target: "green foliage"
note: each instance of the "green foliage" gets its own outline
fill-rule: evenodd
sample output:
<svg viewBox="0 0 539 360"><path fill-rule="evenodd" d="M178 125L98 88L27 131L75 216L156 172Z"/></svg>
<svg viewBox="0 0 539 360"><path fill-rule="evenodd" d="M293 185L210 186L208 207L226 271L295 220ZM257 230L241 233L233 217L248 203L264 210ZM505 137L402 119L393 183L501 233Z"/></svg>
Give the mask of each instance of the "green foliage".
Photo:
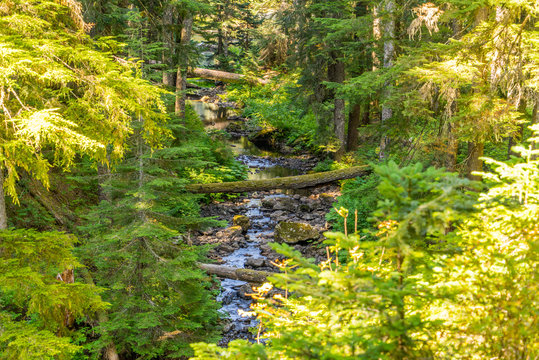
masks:
<svg viewBox="0 0 539 360"><path fill-rule="evenodd" d="M111 54L96 49L97 44L83 33L86 26L76 2L69 8L61 6L55 1L34 1L26 2L15 0L3 4L0 10L0 83L0 119L5 125L0 134L2 138L0 160L7 171L5 190L17 202L15 185L20 167L48 186L48 172L52 164L66 168L72 165L76 152L84 152L101 161L107 161L106 144L112 144L111 157L117 158L123 155L124 143L131 130L130 125L132 115L136 114L146 118L144 137L154 145L160 142L167 133L159 125L164 119L162 115L163 105L160 98L163 91L132 75L133 63L116 61ZM41 150L51 145L55 147L52 161L45 157Z"/></svg>
<svg viewBox="0 0 539 360"><path fill-rule="evenodd" d="M133 224L121 227L116 226L89 240L84 248L81 259L94 269L94 276L97 283L108 288L103 294L103 298L112 304L109 313L109 321L100 324L100 329L113 339L119 352L129 356L135 355L150 359L162 357L173 358L181 358L191 354L188 343L196 341L215 341L217 334L218 306L208 290L209 284L207 276L196 267L196 262L202 259L204 249L189 246L178 237L178 233L155 221L133 219ZM108 344L108 337L103 337L94 344L94 353Z"/></svg>
<svg viewBox="0 0 539 360"><path fill-rule="evenodd" d="M199 217L199 196L182 191L185 184L206 177L222 181L234 178L232 171L221 164L232 163L228 152L220 152L224 145L214 141L206 135L196 114L188 107L185 119L172 118L169 126L173 137L157 150L152 152L140 137L141 124L136 124L138 130L131 139L133 149L109 176L109 180L102 185L107 198L94 208L80 230L89 237L80 252L81 259L92 271L92 275L98 285L107 288L102 297L111 304L107 322L100 324L101 338L92 345L92 352L96 353L113 339L119 352L125 356L137 356L149 359L162 358L183 358L193 353L188 344L198 341L216 341L219 333L217 305L210 291L210 278L197 267L196 263L203 260L207 248L189 245L189 232L221 223L212 218Z"/></svg>
<svg viewBox="0 0 539 360"><path fill-rule="evenodd" d="M482 174L490 188L483 194L466 193L466 189L475 185L452 174L432 168L424 169L420 164L399 169L394 163L374 167L381 181L378 187L381 196L375 216L380 220L375 241L366 241L355 234L326 233L331 254L346 253L346 261L342 262L342 256L330 258L318 265L287 245L275 245L275 249L290 259L282 264L287 273L274 276L272 283L286 291L285 295L267 296L271 286L265 285L257 290L258 305L254 309L266 332L260 336L266 339L267 345L250 345L240 341L234 341L229 349L220 349L211 345L195 344L196 359L222 358L233 359L239 352L242 359L502 359L531 359L539 356L538 309L538 232L537 221L539 205L539 150L533 145L514 148L523 157L504 163L486 158L494 172ZM539 143L539 125L535 125L532 143Z"/></svg>
<svg viewBox="0 0 539 360"><path fill-rule="evenodd" d="M291 359L400 359L431 358L438 347L437 339L434 335L441 325L440 321L430 318L427 309L431 304L444 297L444 292L431 285L437 281L439 269L444 265L446 255L453 252L452 244L441 240L442 235L448 236L450 224L463 218L473 203L473 196L461 192L462 187L469 184L467 180L459 179L456 175L432 168L423 169L420 164L400 169L393 162L385 166L377 166L376 171L380 179L379 190L382 196L376 215L382 217L376 241L365 241L357 234L347 236L341 233L325 233L331 254L346 253L347 261L343 263L339 257L332 257L318 265L287 245L273 245L275 249L290 259L285 262L286 274L275 275L272 280L275 285L287 291L291 296L278 295L271 298L265 297L272 286L258 288L258 296L263 301L254 309L266 332L260 336L268 339L268 346L252 345L233 341L232 350L223 350L210 346L196 345L196 359L220 358L233 359L237 348L247 348L244 358Z"/></svg>
<svg viewBox="0 0 539 360"><path fill-rule="evenodd" d="M298 100L295 90L297 87L297 80L293 77L283 77L279 79L279 83L275 83L262 87L251 87L249 85L242 86L230 91L228 96L231 100L235 101L244 106L243 113L249 120L248 126L254 127L271 128L277 129L287 144L297 149L303 149L318 150L319 139L316 130L316 120L312 112L305 110L302 102Z"/></svg>
<svg viewBox="0 0 539 360"><path fill-rule="evenodd" d="M65 283L56 277L65 270L81 268L80 264L72 253L76 240L73 236L57 232L41 232L22 230L7 230L0 232L0 352L8 359L69 359L73 353L79 350L70 337L74 335L72 327L66 319L83 320L106 308L107 304L100 299L101 290L93 285L78 283Z"/></svg>
<svg viewBox="0 0 539 360"><path fill-rule="evenodd" d="M528 147L521 146L513 149L523 157L505 163L489 159L485 160L495 170L482 174L491 187L480 198L476 213L458 229L464 251L448 263L447 276L458 291L458 296L445 308L458 331L452 334L455 352L463 359L505 358L510 359L535 358L539 356L539 286L539 241L539 230L537 220L539 213L539 165L537 145L539 141L539 125L533 125L534 134Z"/></svg>
<svg viewBox="0 0 539 360"><path fill-rule="evenodd" d="M333 209L326 215L326 219L331 223L336 231L344 232L344 223L346 220L348 232L352 232L356 230L357 223L357 231L361 233L364 229L368 230L373 228L373 223L371 219L371 214L375 209L380 196L376 189L379 183L379 176L373 173L367 176L345 181L341 189L342 195L338 197ZM336 210L341 208L347 209L350 213L346 219L339 215ZM357 221L355 213L357 210Z"/></svg>

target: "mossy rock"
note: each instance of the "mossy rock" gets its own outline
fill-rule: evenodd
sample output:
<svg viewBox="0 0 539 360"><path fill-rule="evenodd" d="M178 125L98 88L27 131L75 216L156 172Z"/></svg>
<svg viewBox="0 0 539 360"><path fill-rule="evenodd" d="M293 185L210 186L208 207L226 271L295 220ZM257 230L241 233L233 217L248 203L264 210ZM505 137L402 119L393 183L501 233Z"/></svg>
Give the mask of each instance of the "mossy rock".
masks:
<svg viewBox="0 0 539 360"><path fill-rule="evenodd" d="M226 131L231 132L240 132L244 130L244 123L240 121L236 121L231 123L226 127Z"/></svg>
<svg viewBox="0 0 539 360"><path fill-rule="evenodd" d="M243 215L235 215L233 219L233 225L241 227L243 233L246 233L251 225L250 219L247 216Z"/></svg>
<svg viewBox="0 0 539 360"><path fill-rule="evenodd" d="M280 222L275 229L275 241L281 243L294 244L305 241L319 239L319 232L312 226L308 224L295 222Z"/></svg>

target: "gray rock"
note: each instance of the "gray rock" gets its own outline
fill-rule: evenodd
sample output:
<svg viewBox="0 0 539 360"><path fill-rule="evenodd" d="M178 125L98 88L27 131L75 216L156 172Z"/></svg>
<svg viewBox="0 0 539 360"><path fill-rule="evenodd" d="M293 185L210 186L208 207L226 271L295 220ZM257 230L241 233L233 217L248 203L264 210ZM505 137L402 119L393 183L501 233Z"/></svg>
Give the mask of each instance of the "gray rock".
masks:
<svg viewBox="0 0 539 360"><path fill-rule="evenodd" d="M282 210L290 212L294 212L296 209L296 205L294 201L290 198L288 197L284 197L282 198L278 198L276 203L273 207L274 210Z"/></svg>
<svg viewBox="0 0 539 360"><path fill-rule="evenodd" d="M276 203L275 199L263 199L261 202L261 204L262 208L273 209Z"/></svg>
<svg viewBox="0 0 539 360"><path fill-rule="evenodd" d="M253 299L247 294L252 294L253 292L253 291L250 285L246 283L247 284L242 285L238 291L239 292L239 296L244 299Z"/></svg>
<svg viewBox="0 0 539 360"><path fill-rule="evenodd" d="M313 220L317 217L316 216L310 213L306 213L301 215L301 218L308 221Z"/></svg>
<svg viewBox="0 0 539 360"><path fill-rule="evenodd" d="M275 241L282 243L295 244L299 242L310 240L319 239L319 232L312 226L308 224L296 222L280 222L275 229Z"/></svg>
<svg viewBox="0 0 539 360"><path fill-rule="evenodd" d="M246 260L245 264L246 266L256 268L263 267L265 262L264 259L260 258L250 258Z"/></svg>

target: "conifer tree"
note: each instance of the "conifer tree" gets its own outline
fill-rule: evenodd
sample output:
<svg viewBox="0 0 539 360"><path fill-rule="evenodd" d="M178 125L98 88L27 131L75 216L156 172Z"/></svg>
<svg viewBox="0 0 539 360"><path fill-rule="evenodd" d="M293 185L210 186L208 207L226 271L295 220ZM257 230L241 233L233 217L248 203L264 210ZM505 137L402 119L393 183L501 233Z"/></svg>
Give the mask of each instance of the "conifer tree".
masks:
<svg viewBox="0 0 539 360"><path fill-rule="evenodd" d="M0 190L4 191L17 203L17 197L15 185L21 168L48 187L48 171L52 165L68 168L73 163L76 153L85 153L100 161L107 161L107 144L110 148L109 158L120 158L124 151L124 142L131 131L130 124L132 114L139 114L145 118L144 136L153 144L157 144L166 133L159 125L165 118L160 112L164 109L160 97L162 91L133 76L132 65L104 51L98 51L97 46L110 50L114 43L95 43L83 33L89 26L82 20L79 2L68 2L72 7L65 7L54 1L32 1L27 3L16 0L1 4L0 13L0 40L2 44L0 55L0 101L2 126L1 137ZM7 227L6 217L0 219L0 227ZM0 200L0 215L4 213L5 203ZM51 156L46 156L44 152L49 147L53 148Z"/></svg>

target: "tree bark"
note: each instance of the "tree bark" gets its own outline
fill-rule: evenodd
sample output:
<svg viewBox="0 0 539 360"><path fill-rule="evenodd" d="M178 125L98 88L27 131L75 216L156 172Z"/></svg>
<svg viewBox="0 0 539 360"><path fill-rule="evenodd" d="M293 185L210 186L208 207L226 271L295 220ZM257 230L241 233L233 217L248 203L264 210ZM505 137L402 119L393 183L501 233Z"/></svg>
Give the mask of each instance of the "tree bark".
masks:
<svg viewBox="0 0 539 360"><path fill-rule="evenodd" d="M358 129L361 123L361 104L357 103L353 105L351 110L349 114L348 129L347 140L346 145L347 143L347 151L353 151L357 150L358 146Z"/></svg>
<svg viewBox="0 0 539 360"><path fill-rule="evenodd" d="M175 111L176 115L182 118L185 117L186 85L187 61L181 61L183 62L177 67L176 84ZM181 35L181 46L183 50L190 42L192 33L193 18L189 17L183 21L183 25Z"/></svg>
<svg viewBox="0 0 539 360"><path fill-rule="evenodd" d="M455 129L455 125L449 122L447 130L447 148L446 167L448 171L452 172L456 171L457 164L458 148L458 140Z"/></svg>
<svg viewBox="0 0 539 360"><path fill-rule="evenodd" d="M369 166L358 166L349 168L320 173L294 176L271 179L254 180L234 182L202 184L190 184L185 187L185 190L194 193L236 193L254 191L260 191L276 189L296 189L310 187L321 184L333 182L333 181L353 178L370 173L371 171Z"/></svg>
<svg viewBox="0 0 539 360"><path fill-rule="evenodd" d="M394 38L395 36L395 21L394 17L395 7L395 0L388 0L386 4L386 10L389 17L384 26L384 36L386 39L384 42L384 49L383 64L384 68L392 68L395 54ZM387 157L387 148L389 145L390 140L388 135L383 133L380 145L379 159L382 160ZM393 111L391 107L383 104L382 110L381 121L382 125L393 116ZM386 99L390 97L391 93L390 84L387 83L382 96Z"/></svg>
<svg viewBox="0 0 539 360"><path fill-rule="evenodd" d="M481 176L475 175L471 173L478 171L483 171L482 167L483 163L479 158L483 156L484 148L484 142L468 142L468 169L467 174L468 172L468 177L472 180L481 180Z"/></svg>
<svg viewBox="0 0 539 360"><path fill-rule="evenodd" d="M261 271L242 268L237 268L224 266L220 265L210 264L198 263L199 268L205 271L206 273L216 275L220 277L225 278L244 281L252 283L261 283L265 282L267 278L275 273L265 271Z"/></svg>
<svg viewBox="0 0 539 360"><path fill-rule="evenodd" d="M251 82L249 83L264 85L269 83L269 80L259 78L255 79L246 79L245 75L233 73L222 71L214 70L199 68L193 68L188 71L188 76L193 77L199 77L207 79L233 83L245 82Z"/></svg>
<svg viewBox="0 0 539 360"><path fill-rule="evenodd" d="M340 160L346 149L346 139L345 128L346 124L345 105L345 100L335 95L335 91L332 90L331 93L334 101L333 120L334 134L339 142L339 147L336 152L335 156L337 160ZM330 52L331 61L328 66L328 80L335 83L342 84L345 78L345 66L338 53L334 51Z"/></svg>
<svg viewBox="0 0 539 360"><path fill-rule="evenodd" d="M174 34L172 30L173 22L173 10L172 6L167 6L164 11L163 15L162 24L162 36L165 49L162 54L162 60L165 67L163 74L163 84L167 86L174 87L175 85L174 79L174 75L171 71L173 68L173 61L175 52L174 39Z"/></svg>
<svg viewBox="0 0 539 360"><path fill-rule="evenodd" d="M372 62L373 66L372 67L372 71L376 71L380 66L380 60L376 51L379 48L377 43L381 38L382 34L381 33L380 19L379 14L379 10L378 6L373 6L373 35L374 43L373 41Z"/></svg>
<svg viewBox="0 0 539 360"><path fill-rule="evenodd" d="M7 223L7 216L5 199L4 186L4 169L0 167L0 230L5 230L8 228Z"/></svg>

